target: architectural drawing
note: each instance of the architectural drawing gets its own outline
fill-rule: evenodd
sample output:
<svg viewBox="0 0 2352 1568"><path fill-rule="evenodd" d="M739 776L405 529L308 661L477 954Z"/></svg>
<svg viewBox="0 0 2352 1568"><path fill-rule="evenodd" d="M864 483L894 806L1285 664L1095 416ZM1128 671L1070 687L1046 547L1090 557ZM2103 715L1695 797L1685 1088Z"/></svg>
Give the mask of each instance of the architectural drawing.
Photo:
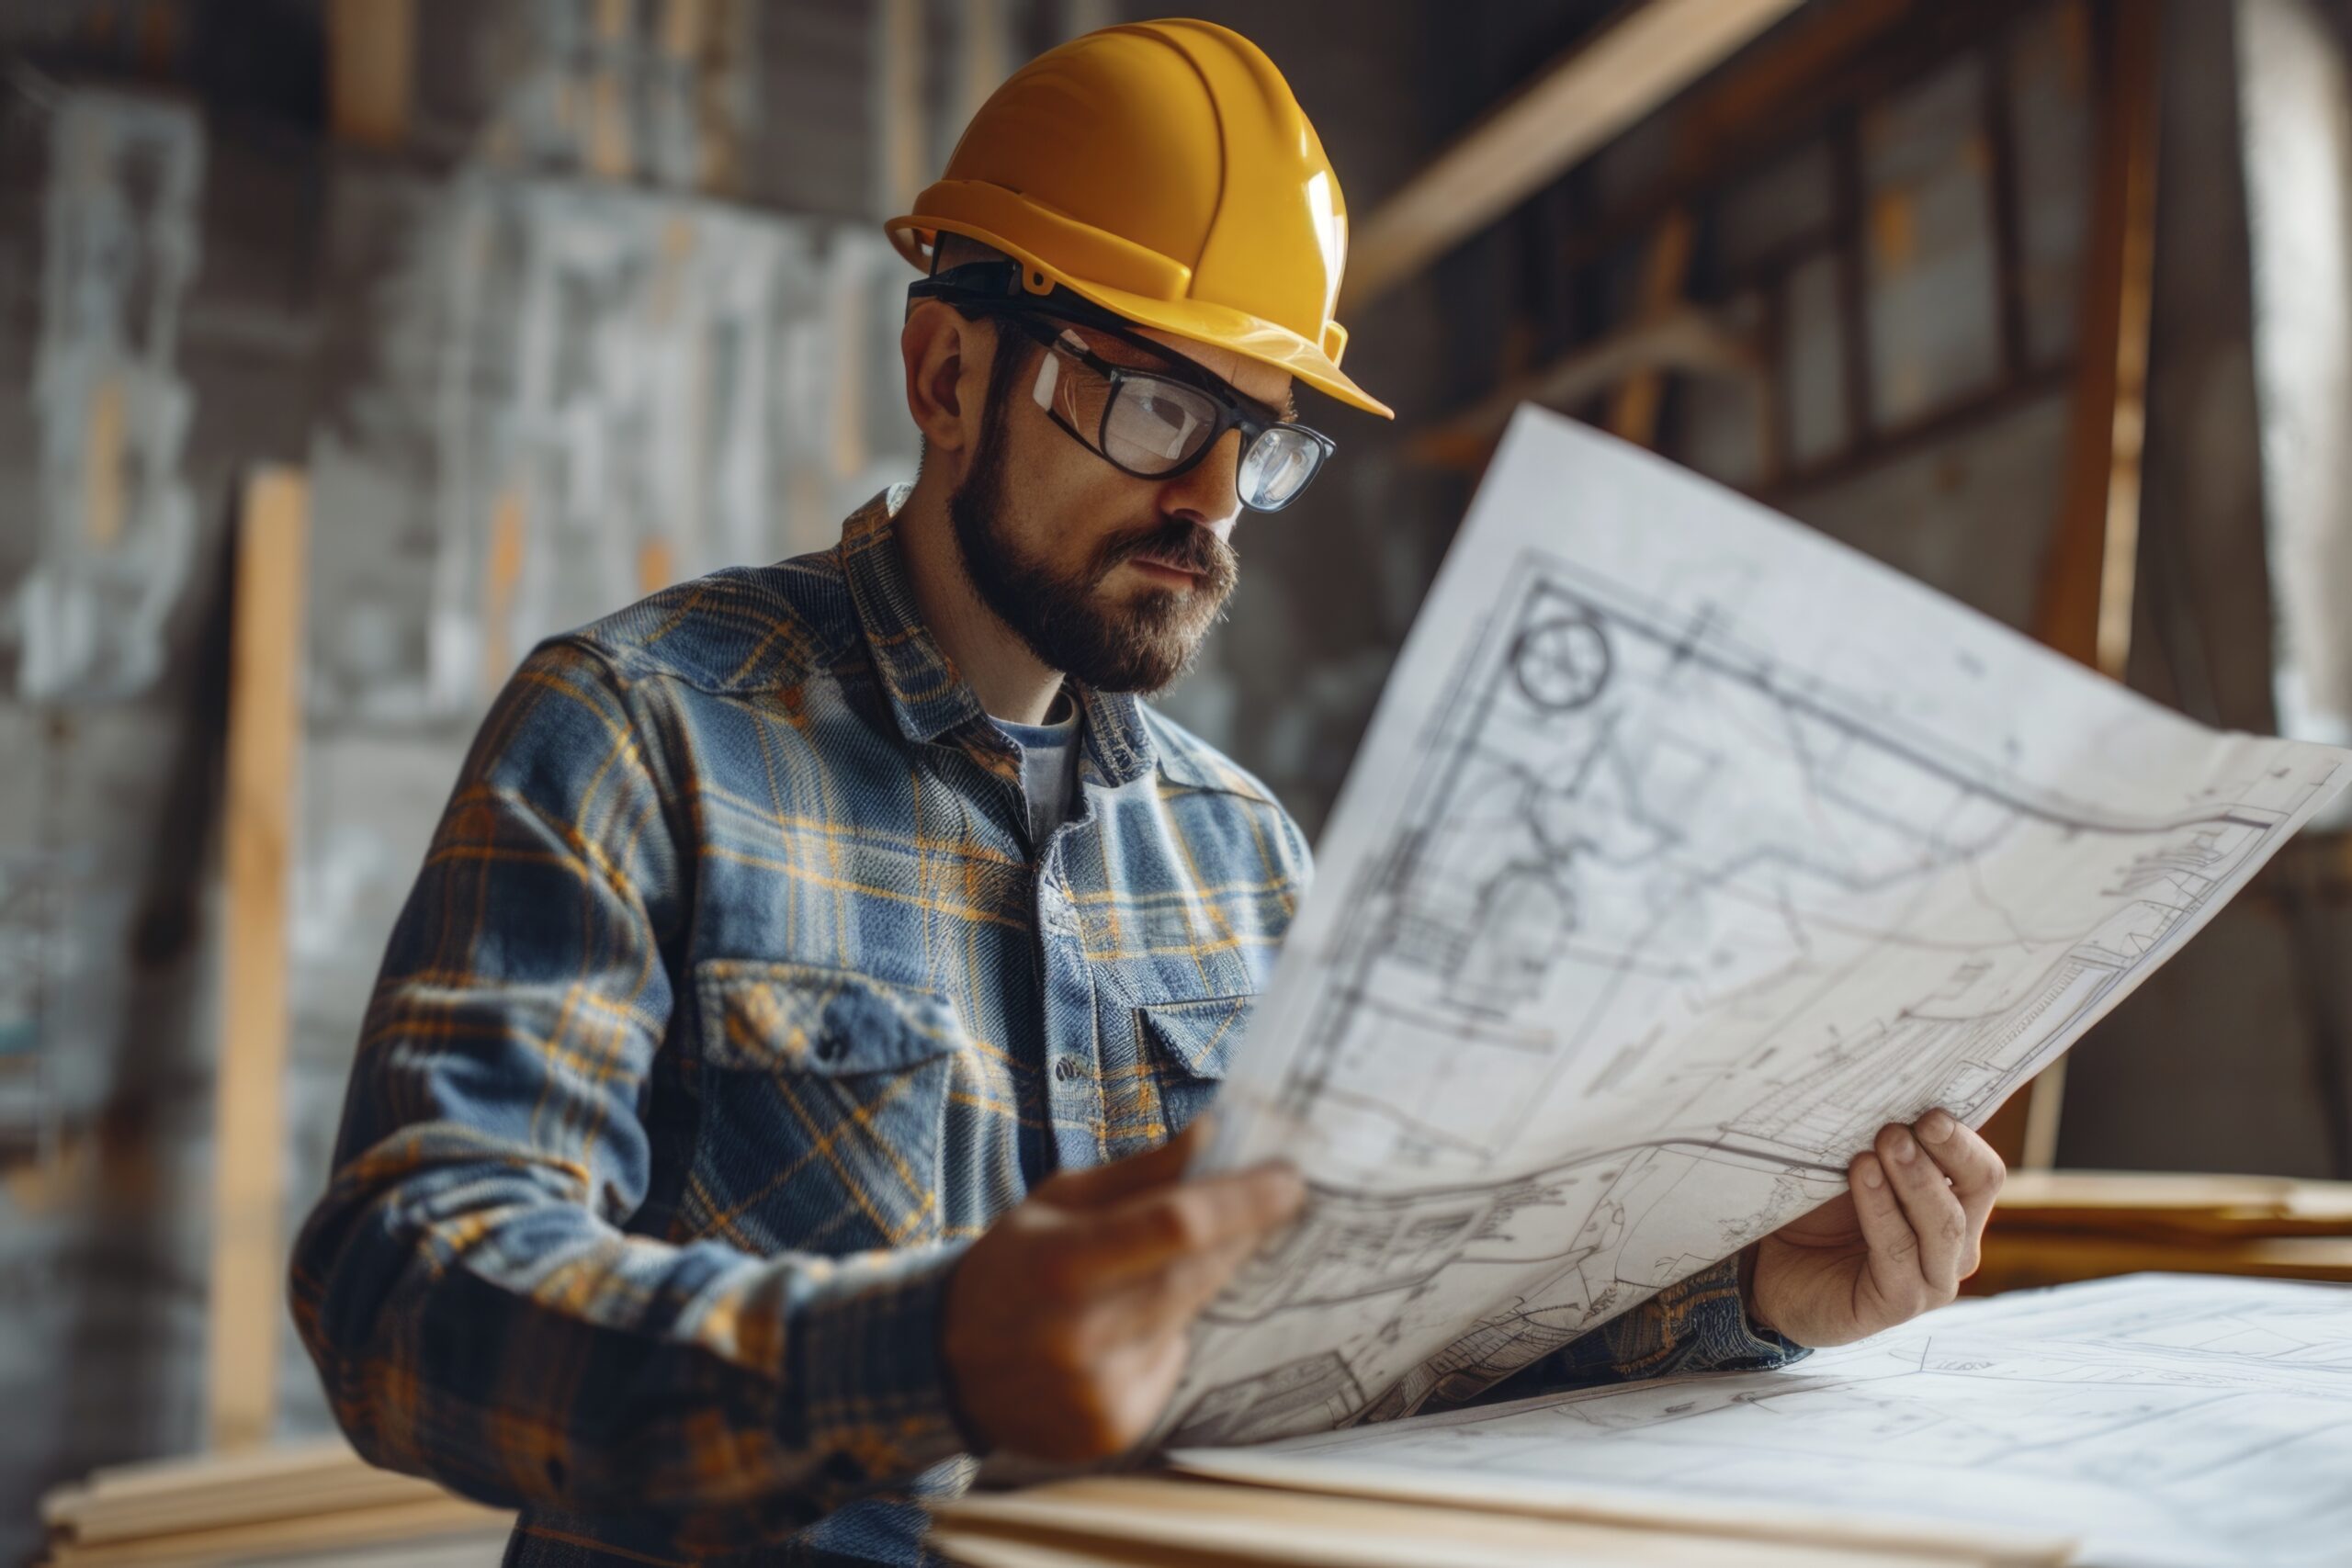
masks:
<svg viewBox="0 0 2352 1568"><path fill-rule="evenodd" d="M1174 1414L1179 1439L1238 1443L1467 1396L1842 1191L1848 1162L1883 1124L1940 1106L1974 1125L2177 949L2347 776L2343 751L2202 731L1876 565L1653 458L1560 420L1522 410L1404 653L1318 853L1320 889L1305 906L1223 1096L1217 1163L1296 1158L1314 1194L1307 1213L1212 1305Z"/></svg>
<svg viewBox="0 0 2352 1568"><path fill-rule="evenodd" d="M2075 1536L2093 1568L2219 1568L2341 1562L2352 1517L2352 1289L2301 1282L2148 1275L1958 1303L1855 1346L1822 1351L1791 1370L1624 1384L1297 1438L1246 1452L1179 1453L1178 1463L1255 1480L1438 1498L1471 1486L1488 1503L1506 1491L1566 1506L1604 1497L1833 1507L1842 1514Z"/></svg>

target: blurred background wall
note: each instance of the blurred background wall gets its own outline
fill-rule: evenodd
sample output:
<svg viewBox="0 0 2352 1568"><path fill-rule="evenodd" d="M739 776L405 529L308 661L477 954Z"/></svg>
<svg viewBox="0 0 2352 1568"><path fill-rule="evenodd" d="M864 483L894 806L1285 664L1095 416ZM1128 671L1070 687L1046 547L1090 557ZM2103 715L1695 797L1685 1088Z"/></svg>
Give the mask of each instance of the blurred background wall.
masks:
<svg viewBox="0 0 2352 1568"><path fill-rule="evenodd" d="M877 230L943 163L968 113L1013 66L1073 33L1156 7L1076 0L0 0L0 1562L32 1551L31 1499L94 1464L200 1445L224 908L218 839L239 476L266 461L307 472L311 515L282 1139L288 1235L321 1186L358 1020L388 928L484 702L531 642L686 575L826 547L848 510L913 468L894 347L907 273ZM2126 617L2102 646L2134 686L2210 724L2344 739L2348 677L2334 613L2351 547L2338 465L2348 386L2344 10L2321 0L1811 0L1352 315L1350 370L1400 411L1394 427L1324 407L1342 458L1300 507L1242 525L1243 589L1200 668L1165 705L1268 779L1314 833L1512 398L1535 395L1751 493L2010 624L2052 639L2086 412L2113 407L2118 309L2103 181L2119 82L2154 95L2141 487ZM2074 1054L2056 1156L2075 1166L2352 1175L2344 839L2312 833ZM1491 109L1636 9L1614 0L1444 6L1396 0L1194 6L1252 35L1286 72L1335 159L1359 224ZM278 1336L277 1431L322 1430L324 1406L289 1333Z"/></svg>

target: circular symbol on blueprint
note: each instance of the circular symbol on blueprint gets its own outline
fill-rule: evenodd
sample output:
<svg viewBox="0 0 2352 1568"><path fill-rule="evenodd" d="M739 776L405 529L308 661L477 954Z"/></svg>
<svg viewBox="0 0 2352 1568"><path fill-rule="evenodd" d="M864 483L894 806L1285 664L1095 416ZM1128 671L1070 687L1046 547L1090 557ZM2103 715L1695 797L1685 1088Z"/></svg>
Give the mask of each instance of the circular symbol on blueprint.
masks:
<svg viewBox="0 0 2352 1568"><path fill-rule="evenodd" d="M1509 657L1514 680L1526 698L1537 707L1553 712L1566 712L1585 705L1596 698L1607 683L1612 663L1609 644L1597 620L1587 613L1543 620L1521 632Z"/></svg>

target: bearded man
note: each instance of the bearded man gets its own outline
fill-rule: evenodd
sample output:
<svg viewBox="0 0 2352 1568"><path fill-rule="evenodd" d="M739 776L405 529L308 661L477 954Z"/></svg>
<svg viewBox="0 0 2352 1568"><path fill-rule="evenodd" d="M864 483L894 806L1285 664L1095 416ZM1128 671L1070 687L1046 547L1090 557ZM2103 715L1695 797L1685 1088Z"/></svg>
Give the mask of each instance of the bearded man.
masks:
<svg viewBox="0 0 2352 1568"><path fill-rule="evenodd" d="M366 1457L521 1509L509 1564L922 1561L921 1497L963 1486L982 1453L1079 1461L1119 1452L1148 1432L1176 1385L1194 1315L1302 1198L1286 1168L1187 1178L1193 1118L1211 1100L1308 878L1307 846L1262 784L1137 699L1182 673L1234 588L1238 516L1286 507L1335 450L1296 418L1294 383L1385 415L1339 367L1345 209L1321 146L1271 61L1230 30L1180 20L1107 28L1041 57L999 89L893 238L920 266L901 343L908 410L924 444L919 476L854 513L831 551L681 584L532 652L486 719L389 947L355 1066L332 1184L297 1245L292 1303L345 1430ZM1857 1158L1853 1196L1648 1302L1532 1369L1553 1382L1770 1365L1947 1301L1972 1259L2000 1165L1973 1133L1935 1115Z"/></svg>

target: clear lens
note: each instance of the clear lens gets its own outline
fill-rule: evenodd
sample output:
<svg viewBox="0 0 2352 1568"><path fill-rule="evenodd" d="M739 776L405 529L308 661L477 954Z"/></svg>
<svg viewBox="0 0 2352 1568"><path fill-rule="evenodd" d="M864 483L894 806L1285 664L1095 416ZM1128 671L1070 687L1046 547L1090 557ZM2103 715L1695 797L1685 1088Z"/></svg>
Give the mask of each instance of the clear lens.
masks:
<svg viewBox="0 0 2352 1568"><path fill-rule="evenodd" d="M1196 460L1213 434L1229 426L1224 403L1194 387L1148 372L1100 366L1075 330L1065 329L1049 345L1084 375L1062 372L1052 353L1042 362L1033 395L1071 434L1126 472L1147 478L1173 473ZM1257 511L1277 511L1295 499L1313 479L1329 452L1328 441L1301 426L1278 424L1263 429L1243 454L1236 488L1244 505Z"/></svg>
<svg viewBox="0 0 2352 1568"><path fill-rule="evenodd" d="M1238 489L1244 504L1255 510L1276 510L1293 501L1313 478L1324 457L1324 448L1306 433L1278 424L1264 431L1245 456L1238 475Z"/></svg>
<svg viewBox="0 0 2352 1568"><path fill-rule="evenodd" d="M1193 457L1216 427L1217 409L1209 399L1179 384L1150 378L1123 378L1102 430L1106 457L1128 470L1149 474L1169 471Z"/></svg>

